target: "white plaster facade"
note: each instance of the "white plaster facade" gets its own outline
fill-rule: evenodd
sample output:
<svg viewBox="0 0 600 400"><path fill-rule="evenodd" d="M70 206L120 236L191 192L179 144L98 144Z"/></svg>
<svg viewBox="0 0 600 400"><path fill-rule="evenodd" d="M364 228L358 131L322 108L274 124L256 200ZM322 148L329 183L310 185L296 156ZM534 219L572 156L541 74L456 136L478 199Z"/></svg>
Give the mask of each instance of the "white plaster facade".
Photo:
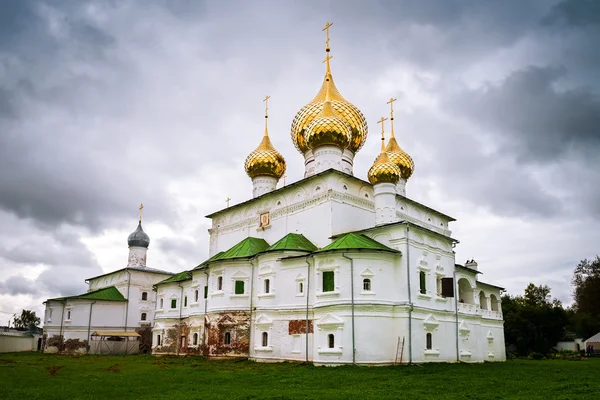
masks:
<svg viewBox="0 0 600 400"><path fill-rule="evenodd" d="M192 270L182 281L157 285L158 306L153 331L153 346L156 351L179 353L202 353L203 346L210 347L215 344L209 329L232 313L246 313L248 322L243 325L243 343L248 349L228 352L224 344L215 354L206 348L207 356L246 356L259 361L307 361L322 365L352 363L372 365L401 362L505 361L503 322L499 299L501 288L477 281L476 264L466 268L455 264L453 246L456 240L451 237L448 225L452 218L395 193L393 185L385 190L385 206L390 208L389 193L396 199L390 203L395 215L386 217L391 223L376 226L374 191L369 183L335 170L328 170L249 201L212 214L213 225L210 231L210 256L227 250L249 236L264 239L271 245L289 233L301 233L319 248L326 247L335 237L356 230L397 252L350 250L308 254L300 251L281 251L260 253L250 258L209 262L205 268ZM441 297L441 277L454 277L456 298ZM335 289L323 292L323 275L333 271ZM189 328L178 330L176 343L167 343L170 330L181 324ZM261 227L259 216L269 212L270 225ZM244 281L244 293L235 294L235 281ZM421 274L424 274L425 289L421 292ZM310 325L308 331L301 327L308 320Z"/></svg>

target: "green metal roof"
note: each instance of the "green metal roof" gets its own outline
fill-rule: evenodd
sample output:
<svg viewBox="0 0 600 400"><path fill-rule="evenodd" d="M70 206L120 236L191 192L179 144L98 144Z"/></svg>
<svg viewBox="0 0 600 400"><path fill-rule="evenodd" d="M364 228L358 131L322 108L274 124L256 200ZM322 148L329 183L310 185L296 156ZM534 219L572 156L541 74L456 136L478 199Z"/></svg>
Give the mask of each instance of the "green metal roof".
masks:
<svg viewBox="0 0 600 400"><path fill-rule="evenodd" d="M112 286L79 295L71 296L60 298L48 299L51 300L59 301L68 300L75 300L79 299L86 300L92 300L115 301L128 301L120 292L115 286Z"/></svg>
<svg viewBox="0 0 600 400"><path fill-rule="evenodd" d="M348 233L338 238L327 246L321 249L316 251L317 253L329 251L344 250L378 250L398 253L398 251L388 247L362 234L352 233Z"/></svg>
<svg viewBox="0 0 600 400"><path fill-rule="evenodd" d="M191 273L188 271L184 271L179 273L178 273L164 280L157 283L156 285L168 283L171 283L180 282L192 279Z"/></svg>
<svg viewBox="0 0 600 400"><path fill-rule="evenodd" d="M199 269L203 267L209 263L210 262L214 260L224 253L223 251L217 253L213 256L201 263L193 269Z"/></svg>
<svg viewBox="0 0 600 400"><path fill-rule="evenodd" d="M312 252L317 250L318 248L303 235L295 233L289 233L281 239L268 248L266 251L289 250L295 250Z"/></svg>
<svg viewBox="0 0 600 400"><path fill-rule="evenodd" d="M215 256L212 261L217 261L230 259L243 258L248 258L253 256L260 252L267 250L269 248L269 244L262 238L248 237L246 238L218 256L219 257Z"/></svg>

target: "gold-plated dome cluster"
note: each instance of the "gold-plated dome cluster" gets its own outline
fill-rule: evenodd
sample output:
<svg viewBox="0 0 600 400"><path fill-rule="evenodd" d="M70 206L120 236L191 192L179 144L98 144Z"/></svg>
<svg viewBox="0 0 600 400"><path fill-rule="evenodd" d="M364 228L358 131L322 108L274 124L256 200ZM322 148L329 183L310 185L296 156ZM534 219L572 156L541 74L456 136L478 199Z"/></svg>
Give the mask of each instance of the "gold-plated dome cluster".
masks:
<svg viewBox="0 0 600 400"><path fill-rule="evenodd" d="M263 139L257 148L249 154L245 161L245 171L251 179L259 176L269 176L279 179L286 172L286 163L284 157L275 149L270 140L268 133L268 103L269 95L263 100L267 103L265 117L265 129Z"/></svg>
<svg viewBox="0 0 600 400"><path fill-rule="evenodd" d="M311 146L306 142L309 135L308 128L312 121L321 115L325 107L326 99L328 95L332 109L339 118L345 121L350 130L350 137L348 143L343 149L347 148L355 154L362 147L366 140L368 135L368 128L366 120L364 116L358 108L343 97L335 85L331 72L329 60L333 57L328 55L325 61L327 67L323 83L317 95L296 114L291 126L291 134L292 140L296 148L303 154L307 152ZM326 52L330 53L328 28L332 25L329 22L324 30L327 31L327 42Z"/></svg>
<svg viewBox="0 0 600 400"><path fill-rule="evenodd" d="M386 152L385 144L384 129L383 123L388 118L383 118L378 122L382 124L382 137L381 152L368 172L368 179L370 183L374 185L380 183L388 183L397 184L401 174L399 167L394 163L390 161Z"/></svg>
<svg viewBox="0 0 600 400"><path fill-rule="evenodd" d="M389 160L399 167L401 174L401 178L408 180L412 175L414 171L414 164L413 160L408 153L405 152L398 144L395 137L394 126L393 102L398 99L392 98L388 102L390 106L391 137L386 148L387 155Z"/></svg>

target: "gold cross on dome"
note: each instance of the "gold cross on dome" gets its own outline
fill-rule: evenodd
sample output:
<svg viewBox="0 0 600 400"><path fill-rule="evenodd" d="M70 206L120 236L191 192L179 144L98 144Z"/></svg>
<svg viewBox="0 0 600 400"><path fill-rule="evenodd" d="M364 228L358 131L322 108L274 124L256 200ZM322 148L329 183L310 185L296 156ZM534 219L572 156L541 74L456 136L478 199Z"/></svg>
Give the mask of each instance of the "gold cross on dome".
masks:
<svg viewBox="0 0 600 400"><path fill-rule="evenodd" d="M143 207L144 209L143 203L141 203L139 209L140 214L139 219L140 223L142 221L143 211L142 213Z"/></svg>
<svg viewBox="0 0 600 400"><path fill-rule="evenodd" d="M321 30L326 32L326 50L329 50L329 43L330 39L329 34L329 29L333 24L334 23L327 22L325 26L325 27Z"/></svg>
<svg viewBox="0 0 600 400"><path fill-rule="evenodd" d="M328 61L334 57L332 56L330 56L328 53L325 60L323 60L323 63L330 62Z"/></svg>
<svg viewBox="0 0 600 400"><path fill-rule="evenodd" d="M263 102L265 102L265 116L267 119L268 115L268 100L272 97L268 95L264 98Z"/></svg>
<svg viewBox="0 0 600 400"><path fill-rule="evenodd" d="M390 116L393 121L393 117L394 119L393 115L394 110L393 107L393 102L397 101L397 98L393 98L393 97L386 103L390 105Z"/></svg>
<svg viewBox="0 0 600 400"><path fill-rule="evenodd" d="M382 135L384 132L384 122L389 119L382 116L380 120L378 121L377 122L377 123L381 123L382 129Z"/></svg>
<svg viewBox="0 0 600 400"><path fill-rule="evenodd" d="M226 200L227 206L228 208L230 205L230 201L232 200L228 197Z"/></svg>

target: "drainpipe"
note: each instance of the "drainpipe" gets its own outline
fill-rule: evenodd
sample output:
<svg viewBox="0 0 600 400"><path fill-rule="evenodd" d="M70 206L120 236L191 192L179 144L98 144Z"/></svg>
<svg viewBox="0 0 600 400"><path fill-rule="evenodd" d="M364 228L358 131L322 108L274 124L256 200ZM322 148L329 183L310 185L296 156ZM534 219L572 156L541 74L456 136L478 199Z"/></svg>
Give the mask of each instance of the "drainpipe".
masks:
<svg viewBox="0 0 600 400"><path fill-rule="evenodd" d="M306 341L306 346L305 353L306 363L310 362L309 361L309 306L310 284L310 264L308 257L304 260L307 264L307 286L305 290L306 296L306 315L305 319L306 325L305 331Z"/></svg>
<svg viewBox="0 0 600 400"><path fill-rule="evenodd" d="M356 365L356 359L355 336L355 315L354 292L354 276L353 259L349 257L344 253L342 253L342 256L350 261L351 279L351 305L352 339L352 361L353 365Z"/></svg>
<svg viewBox="0 0 600 400"><path fill-rule="evenodd" d="M131 303L129 302L130 292L130 288L131 274L129 270L127 269L126 271L128 274L127 296L127 303L125 315L125 332L127 332L128 326L128 311Z"/></svg>
<svg viewBox="0 0 600 400"><path fill-rule="evenodd" d="M206 276L206 296L205 296L203 291L204 303L204 310L203 331L203 352L207 355L208 355L208 351L206 347L206 328L207 312L207 308L209 285L209 276L208 269L207 267L204 271L204 272Z"/></svg>
<svg viewBox="0 0 600 400"><path fill-rule="evenodd" d="M179 355L180 351L181 343L181 335L182 331L181 327L182 321L182 317L183 297L183 287L181 286L181 282L179 282L178 285L180 288L180 298L179 304L180 302L179 311L179 325L177 343L177 350L176 355Z"/></svg>
<svg viewBox="0 0 600 400"><path fill-rule="evenodd" d="M248 356L250 356L250 350L252 347L252 324L253 310L254 282L255 268L257 265L257 259L253 257L250 261L252 268L250 287L250 302L249 321L248 344L249 342Z"/></svg>
<svg viewBox="0 0 600 400"><path fill-rule="evenodd" d="M61 341L59 349L59 353L62 352L63 347L64 343L63 331L64 319L64 314L66 306L66 300L63 300L62 303L62 308L61 323L59 331L59 336L61 337Z"/></svg>
<svg viewBox="0 0 600 400"><path fill-rule="evenodd" d="M459 290L456 280L456 267L454 267L453 274L453 283L455 291L454 296L455 309L456 331L456 358L457 362L460 362L459 349L459 327L458 304L458 288Z"/></svg>
<svg viewBox="0 0 600 400"><path fill-rule="evenodd" d="M96 301L94 301L90 303L90 308L88 326L87 338L88 346L87 344L86 354L89 354L90 346L90 336L91 326L92 312L92 308Z"/></svg>
<svg viewBox="0 0 600 400"><path fill-rule="evenodd" d="M409 364L412 364L412 316L413 306L411 293L410 266L410 255L409 248L410 250L409 241L409 225L406 221L406 249L407 271L407 283L409 304L408 325L409 323L408 340L409 360Z"/></svg>

